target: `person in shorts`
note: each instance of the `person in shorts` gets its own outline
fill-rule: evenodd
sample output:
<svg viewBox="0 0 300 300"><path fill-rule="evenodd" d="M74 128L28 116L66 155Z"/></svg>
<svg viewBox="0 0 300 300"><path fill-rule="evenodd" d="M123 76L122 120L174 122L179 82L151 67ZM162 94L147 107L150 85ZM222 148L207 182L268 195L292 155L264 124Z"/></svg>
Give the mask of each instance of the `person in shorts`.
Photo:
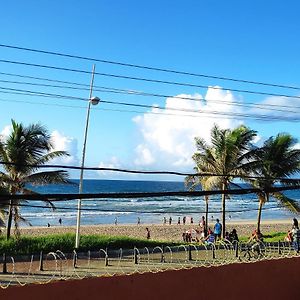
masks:
<svg viewBox="0 0 300 300"><path fill-rule="evenodd" d="M214 232L216 240L221 238L222 230L222 225L219 221L219 219L216 219L216 223L214 227Z"/></svg>

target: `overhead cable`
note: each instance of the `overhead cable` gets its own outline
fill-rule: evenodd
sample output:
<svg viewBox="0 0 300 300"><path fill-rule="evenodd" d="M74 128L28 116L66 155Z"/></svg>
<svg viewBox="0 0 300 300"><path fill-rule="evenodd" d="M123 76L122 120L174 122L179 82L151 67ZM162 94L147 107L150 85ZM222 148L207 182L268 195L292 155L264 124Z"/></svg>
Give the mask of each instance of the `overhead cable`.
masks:
<svg viewBox="0 0 300 300"><path fill-rule="evenodd" d="M139 81L147 82L164 84L189 87L206 88L204 89L210 88L218 90L225 90L244 93L264 95L272 96L285 97L297 98L298 96L287 95L283 94L270 93L255 91L238 89L234 89L225 87L212 86L208 86L196 84L179 82L173 81L169 81L139 77L121 75L106 73L95 72L94 74L96 75L114 78ZM0 59L0 62L5 63L21 65L50 69L62 71L75 72L85 74L89 74L90 76L90 71L78 69L69 68L54 66L50 65L36 64L25 62L6 60Z"/></svg>
<svg viewBox="0 0 300 300"><path fill-rule="evenodd" d="M64 57L85 60L90 61L110 64L128 67L132 67L136 68L162 72L171 73L182 75L186 75L190 76L207 78L214 79L252 84L259 85L289 89L300 90L300 87L280 84L268 83L256 81L247 80L220 76L209 75L196 73L181 71L170 69L153 67L144 65L140 65L108 60L94 58L57 52L30 48L4 44L0 44L0 47L13 49L17 50L28 51L37 53L46 54Z"/></svg>

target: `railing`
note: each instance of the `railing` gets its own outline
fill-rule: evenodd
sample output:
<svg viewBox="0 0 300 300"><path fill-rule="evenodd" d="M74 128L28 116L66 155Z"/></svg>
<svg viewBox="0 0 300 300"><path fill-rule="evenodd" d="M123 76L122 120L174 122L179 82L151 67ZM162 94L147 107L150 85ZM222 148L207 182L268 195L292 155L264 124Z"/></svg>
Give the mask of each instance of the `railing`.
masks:
<svg viewBox="0 0 300 300"><path fill-rule="evenodd" d="M36 283L42 284L57 280L65 280L79 278L124 275L130 275L136 273L142 273L151 272L155 273L167 270L172 270L187 269L197 267L206 267L219 266L234 263L250 263L262 260L280 259L280 258L300 256L293 248L291 244L286 242L270 243L257 242L252 244L244 243L233 243L221 241L214 244L210 243L201 245L191 244L189 245L169 246L150 248L118 249L120 250L99 249L99 251L88 251L87 253L77 252L66 254L59 250L45 254L41 253L38 255L11 257L4 254L2 260L2 275L0 272L0 287L4 289L12 285L19 285L23 286L27 284Z"/></svg>

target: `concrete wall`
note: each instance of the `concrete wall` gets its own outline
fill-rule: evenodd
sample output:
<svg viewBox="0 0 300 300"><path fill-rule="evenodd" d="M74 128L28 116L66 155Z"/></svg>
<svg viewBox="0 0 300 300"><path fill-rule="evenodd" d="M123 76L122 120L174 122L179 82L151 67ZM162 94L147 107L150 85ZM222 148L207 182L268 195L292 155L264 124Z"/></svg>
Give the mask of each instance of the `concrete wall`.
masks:
<svg viewBox="0 0 300 300"><path fill-rule="evenodd" d="M144 274L137 274L129 276L120 276L57 282L41 285L31 285L23 287L11 287L5 290L0 290L0 299L12 299L33 300L37 299L46 300L74 300L85 299L89 300L98 299L108 300L131 299L151 300L162 299L178 299L182 300L189 299L290 299L300 299L300 285L299 281L300 267L300 258L290 258L286 259L276 260L245 264L233 264L219 267L201 268L196 268L188 270L172 271L168 271L155 274L150 273Z"/></svg>

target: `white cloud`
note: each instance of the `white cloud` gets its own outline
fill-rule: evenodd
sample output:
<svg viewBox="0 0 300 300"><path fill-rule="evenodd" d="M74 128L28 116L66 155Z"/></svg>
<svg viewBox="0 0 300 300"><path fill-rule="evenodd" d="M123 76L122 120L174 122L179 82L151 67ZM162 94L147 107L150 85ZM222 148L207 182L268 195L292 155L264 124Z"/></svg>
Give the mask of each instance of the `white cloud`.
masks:
<svg viewBox="0 0 300 300"><path fill-rule="evenodd" d="M6 125L2 131L1 131L0 135L0 139L5 139L9 136L12 131L12 125Z"/></svg>
<svg viewBox="0 0 300 300"><path fill-rule="evenodd" d="M77 151L78 151L77 144L77 139L65 135L56 130L51 133L51 142L53 146L53 150L56 151L64 151L69 152L70 156L61 157L59 158L55 158L52 162L52 163L57 164L65 164L69 165L74 164L78 164Z"/></svg>
<svg viewBox="0 0 300 300"><path fill-rule="evenodd" d="M274 117L282 117L290 119L294 118L298 118L298 117L300 113L300 99L298 98L294 98L275 96L270 96L272 97L268 97L258 104L259 108L257 107L250 110L251 113L254 113L260 115L264 115Z"/></svg>
<svg viewBox="0 0 300 300"><path fill-rule="evenodd" d="M136 157L134 161L136 165L140 167L151 166L158 168L179 169L190 169L193 165L191 157L195 150L195 144L194 137L201 137L208 141L211 129L216 122L221 128L232 128L242 123L225 116L226 113L239 112L239 108L231 104L236 100L234 96L231 92L216 88L210 87L204 98L200 94L190 95L183 94L166 99L165 108L170 109L163 112L154 106L149 113L145 113L134 118L133 120L136 124L141 135L141 141L135 149ZM215 112L224 114L224 117L215 118L216 116ZM194 98L194 101L181 98ZM177 111L177 109L186 111Z"/></svg>
<svg viewBox="0 0 300 300"><path fill-rule="evenodd" d="M300 149L300 143L296 143L293 147L293 149L298 149L296 150Z"/></svg>

